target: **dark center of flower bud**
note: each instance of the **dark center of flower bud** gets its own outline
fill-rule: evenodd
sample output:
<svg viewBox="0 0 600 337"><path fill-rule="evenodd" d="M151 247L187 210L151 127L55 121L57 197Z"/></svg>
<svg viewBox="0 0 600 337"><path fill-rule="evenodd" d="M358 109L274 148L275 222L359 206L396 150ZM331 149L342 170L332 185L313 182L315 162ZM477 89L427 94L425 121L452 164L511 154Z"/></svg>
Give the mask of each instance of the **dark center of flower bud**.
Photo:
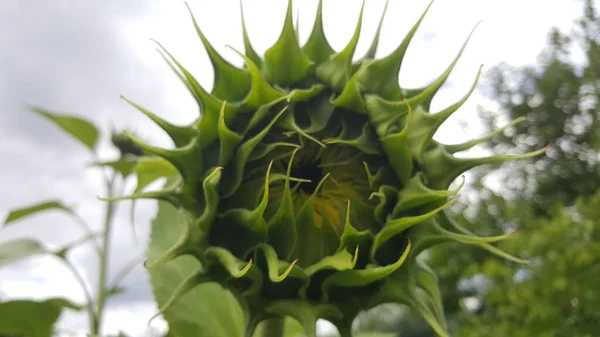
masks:
<svg viewBox="0 0 600 337"><path fill-rule="evenodd" d="M310 182L301 182L300 188L304 193L309 194L313 193L324 176L323 171L316 163L300 163L292 168L291 176L297 178L301 179L310 180Z"/></svg>

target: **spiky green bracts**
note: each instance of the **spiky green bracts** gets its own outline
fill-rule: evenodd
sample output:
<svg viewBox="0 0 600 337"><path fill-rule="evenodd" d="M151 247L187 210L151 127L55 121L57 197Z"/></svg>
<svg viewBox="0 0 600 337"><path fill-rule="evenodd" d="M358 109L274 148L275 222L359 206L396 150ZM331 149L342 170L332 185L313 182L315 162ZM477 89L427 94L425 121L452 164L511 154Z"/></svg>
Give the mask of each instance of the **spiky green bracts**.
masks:
<svg viewBox="0 0 600 337"><path fill-rule="evenodd" d="M440 125L465 102L475 85L456 103L437 113L429 112L431 99L448 77L461 53L439 78L424 88L407 90L400 88L398 78L401 64L409 43L425 14L419 19L400 45L386 57L374 59L381 24L367 54L357 62L352 61L361 29L361 18L351 40L341 52L334 51L324 36L320 2L311 36L301 47L292 20L292 8L290 0L283 29L277 42L261 57L252 48L244 27L245 55L236 51L245 62L243 69L226 62L209 43L194 20L194 25L214 67L214 87L210 93L200 86L194 77L161 46L163 56L195 98L200 108L200 117L188 126L176 126L132 103L160 126L173 140L175 149L156 148L131 137L143 149L171 163L179 172L177 180L162 191L137 193L127 199L152 198L168 201L176 206L186 230L178 243L159 260L148 261L148 268L168 262L182 255L192 255L201 262L202 269L181 285L173 297L174 301L202 282L218 282L236 295L247 314L247 336L251 336L258 323L271 317L290 316L299 321L309 335L314 336L317 319L324 318L337 326L343 337L351 336L351 323L359 312L384 303L402 303L419 312L440 336L448 336L435 274L416 257L431 246L450 241L476 245L506 258L523 262L500 251L489 244L508 237L476 237L449 218L444 209L456 200L457 190L448 190L451 183L465 171L479 165L535 156L543 152L472 159L458 158L452 154L472 147L486 138L456 145L443 145L431 139Z"/></svg>

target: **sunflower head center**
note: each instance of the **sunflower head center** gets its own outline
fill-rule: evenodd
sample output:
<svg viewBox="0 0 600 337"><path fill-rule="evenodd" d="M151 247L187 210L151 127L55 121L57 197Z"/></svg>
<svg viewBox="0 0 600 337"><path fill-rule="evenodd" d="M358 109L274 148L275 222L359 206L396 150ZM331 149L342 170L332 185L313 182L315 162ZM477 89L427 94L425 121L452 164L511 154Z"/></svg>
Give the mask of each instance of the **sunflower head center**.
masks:
<svg viewBox="0 0 600 337"><path fill-rule="evenodd" d="M302 162L292 168L291 176L308 181L302 182L299 188L306 194L313 194L317 188L324 175L322 168L316 162L310 163Z"/></svg>

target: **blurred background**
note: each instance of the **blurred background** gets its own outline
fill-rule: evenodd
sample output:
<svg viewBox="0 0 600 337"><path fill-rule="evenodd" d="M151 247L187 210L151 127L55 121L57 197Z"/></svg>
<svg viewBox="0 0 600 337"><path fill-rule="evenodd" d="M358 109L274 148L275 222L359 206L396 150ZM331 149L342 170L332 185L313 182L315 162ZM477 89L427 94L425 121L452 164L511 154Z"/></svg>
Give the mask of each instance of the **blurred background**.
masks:
<svg viewBox="0 0 600 337"><path fill-rule="evenodd" d="M501 244L507 252L534 261L528 268L494 257L476 247L448 244L429 253L429 263L438 274L450 326L455 336L468 337L600 337L600 274L600 127L600 21L597 0L436 0L411 44L399 78L404 88L419 87L432 81L452 60L475 23L483 19L449 80L432 102L434 112L458 100L468 90L481 63L485 68L476 93L440 130L434 138L445 143L458 143L484 135L520 116L527 120L464 155L477 156L492 153L521 153L552 145L547 156L471 171L467 176L467 186L453 212L474 232L485 236L518 228L518 236ZM199 113L192 98L163 62L149 38L157 39L209 89L214 79L208 58L197 36L183 2L167 0L4 0L0 2L0 152L1 167L0 217L5 217L11 209L58 196L72 205L99 230L102 203L97 199L102 184L96 171L84 170L89 160L84 149L27 109L30 104L58 112L80 115L105 128L130 129L157 145L169 146L168 138L157 127L118 98L121 94L175 123L187 123ZM71 274L55 261L40 256L0 269L0 299L65 297L81 302L84 298ZM110 300L104 332L117 336L121 331L128 336L159 336L167 327L161 320L147 321L156 311L145 270L139 262L123 283L127 290ZM226 44L243 49L239 0L188 1L201 27L215 48L229 61L240 66L242 61ZM131 235L126 202L120 209L114 234L110 271L114 274L134 257L142 255L156 207L152 202L140 202L136 214L138 244ZM434 332L417 316L397 306L383 306L361 315L356 327L375 336L434 337ZM51 214L25 220L21 225L0 229L0 242L24 236L41 239L51 247L60 247L82 235L65 215ZM278 38L287 1L244 0L245 19L254 48L262 53ZM429 1L390 0L377 56L383 56L392 51L425 8ZM357 0L325 0L325 31L333 47L339 51L351 37L361 5ZM363 55L377 26L385 1L368 0L365 7L363 34L356 55ZM309 36L318 1L304 0L294 2L302 42ZM84 315L65 311L58 324L65 336L85 336L86 320ZM70 255L92 286L97 268L90 248L80 247ZM109 157L116 151L106 146L101 153ZM332 329L324 322L321 333L328 335Z"/></svg>

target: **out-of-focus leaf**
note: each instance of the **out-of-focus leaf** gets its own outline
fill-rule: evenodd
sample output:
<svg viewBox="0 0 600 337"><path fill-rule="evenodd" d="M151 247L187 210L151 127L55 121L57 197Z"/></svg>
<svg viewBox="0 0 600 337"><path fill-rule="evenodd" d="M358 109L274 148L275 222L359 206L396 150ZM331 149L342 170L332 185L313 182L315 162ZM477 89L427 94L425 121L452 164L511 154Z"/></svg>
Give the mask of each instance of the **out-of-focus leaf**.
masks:
<svg viewBox="0 0 600 337"><path fill-rule="evenodd" d="M127 290L125 287L120 286L116 286L111 288L110 288L107 293L107 296L116 296L123 293Z"/></svg>
<svg viewBox="0 0 600 337"><path fill-rule="evenodd" d="M70 250L79 246L92 240L94 240L102 235L102 233L93 233L91 234L83 237L69 244L58 250L52 253L60 258L65 259L67 254Z"/></svg>
<svg viewBox="0 0 600 337"><path fill-rule="evenodd" d="M47 249L42 246L38 241L30 239L20 239L11 241L0 244L0 267L14 263L26 258L32 257L32 256L45 254L50 253Z"/></svg>
<svg viewBox="0 0 600 337"><path fill-rule="evenodd" d="M91 150L94 151L97 145L99 138L99 133L98 129L95 125L88 121L79 117L55 114L40 108L34 107L32 110L42 116L53 122L67 133L79 141Z"/></svg>
<svg viewBox="0 0 600 337"><path fill-rule="evenodd" d="M131 157L126 157L118 160L110 161L96 161L91 164L94 166L107 166L111 168L120 173L123 177L127 177L133 172L135 168L138 163L137 158Z"/></svg>
<svg viewBox="0 0 600 337"><path fill-rule="evenodd" d="M162 158L154 157L143 157L138 159L138 164L133 170L137 175L137 185L135 190L136 192L140 191L151 183L160 178L167 177L176 176L178 173L177 169L170 163Z"/></svg>
<svg viewBox="0 0 600 337"><path fill-rule="evenodd" d="M297 321L288 317L289 318L285 318L283 337L305 337L304 330L301 324ZM259 324L252 337L262 337L264 333L263 327L263 323Z"/></svg>
<svg viewBox="0 0 600 337"><path fill-rule="evenodd" d="M55 251L49 250L40 243L39 241L31 239L18 239L2 243L0 243L0 267L14 263L24 259L38 255L52 254L59 258L64 259L69 250L96 237L93 235L91 236L86 236Z"/></svg>
<svg viewBox="0 0 600 337"><path fill-rule="evenodd" d="M372 332L360 331L353 333L352 337L394 337L398 336L397 333ZM339 334L332 334L325 335L322 337L337 337L340 335ZM297 335L285 335L285 337L304 337L302 336L304 335L301 334Z"/></svg>
<svg viewBox="0 0 600 337"><path fill-rule="evenodd" d="M245 321L241 307L233 295L216 284L212 283L206 283L196 287L171 306L163 315L168 323L172 333L179 337L195 337L199 336L222 337L243 337ZM200 268L198 260L185 256L148 270L155 298L160 308L165 304L179 284ZM175 208L166 202L158 202L158 213L152 224L152 230L150 242L147 251L147 258L151 261L160 258L163 253L176 243L181 232L180 223L177 219L178 215Z"/></svg>
<svg viewBox="0 0 600 337"><path fill-rule="evenodd" d="M301 324L297 321L293 319L290 318L286 318L285 323L284 332L284 336L287 337L303 337L304 333L304 329Z"/></svg>
<svg viewBox="0 0 600 337"><path fill-rule="evenodd" d="M72 209L59 201L52 200L43 202L30 206L13 210L9 213L4 223L6 225L13 222L28 216L30 216L43 211L52 210L61 210L66 212L72 214Z"/></svg>
<svg viewBox="0 0 600 337"><path fill-rule="evenodd" d="M162 158L158 157L137 157L137 165L133 168L133 172L137 175L137 185L134 191L136 193L141 191L150 184L161 178L176 176L178 173L177 169L170 163ZM135 210L136 200L134 199L131 203L131 209L130 213L133 236L137 238L135 227Z"/></svg>
<svg viewBox="0 0 600 337"><path fill-rule="evenodd" d="M35 301L21 300L9 301L0 303L0 334L29 337L52 337L53 327L65 307L67 308L80 311L80 307L64 299L57 298L39 302Z"/></svg>

